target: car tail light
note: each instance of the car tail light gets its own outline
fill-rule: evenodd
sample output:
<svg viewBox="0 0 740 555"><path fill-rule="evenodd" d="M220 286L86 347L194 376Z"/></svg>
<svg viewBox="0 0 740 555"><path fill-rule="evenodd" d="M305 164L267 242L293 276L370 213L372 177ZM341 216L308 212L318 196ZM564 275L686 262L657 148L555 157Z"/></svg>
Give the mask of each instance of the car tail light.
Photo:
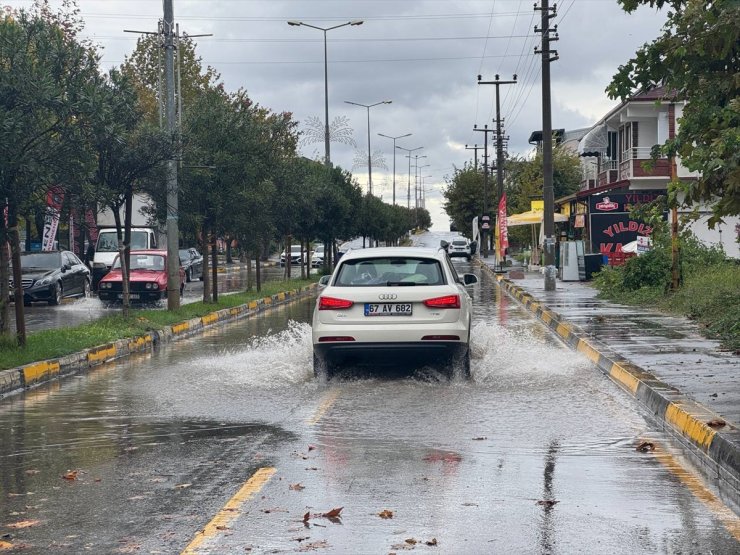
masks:
<svg viewBox="0 0 740 555"><path fill-rule="evenodd" d="M460 337L456 335L428 335L422 337L422 341L459 341Z"/></svg>
<svg viewBox="0 0 740 555"><path fill-rule="evenodd" d="M347 309L353 306L353 301L342 299L330 297L319 297L319 310L332 310Z"/></svg>
<svg viewBox="0 0 740 555"><path fill-rule="evenodd" d="M318 339L319 342L352 342L356 340L352 337L348 336L323 336Z"/></svg>
<svg viewBox="0 0 740 555"><path fill-rule="evenodd" d="M424 305L430 308L446 308L459 309L461 305L460 304L460 299L459 295L449 295L445 296L429 299L424 301Z"/></svg>

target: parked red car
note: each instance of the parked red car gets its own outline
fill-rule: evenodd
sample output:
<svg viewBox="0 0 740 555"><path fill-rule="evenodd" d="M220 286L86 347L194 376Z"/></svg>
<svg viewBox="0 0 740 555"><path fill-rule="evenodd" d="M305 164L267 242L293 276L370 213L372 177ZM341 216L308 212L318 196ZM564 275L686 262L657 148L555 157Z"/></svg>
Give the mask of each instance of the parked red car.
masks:
<svg viewBox="0 0 740 555"><path fill-rule="evenodd" d="M132 250L130 260L130 299L132 303L153 303L167 298L167 251L161 250ZM122 281L122 275L120 257L116 257L109 273L101 279L98 289L98 297L105 303L121 303L123 298ZM180 265L180 295L183 294L185 283L185 270Z"/></svg>

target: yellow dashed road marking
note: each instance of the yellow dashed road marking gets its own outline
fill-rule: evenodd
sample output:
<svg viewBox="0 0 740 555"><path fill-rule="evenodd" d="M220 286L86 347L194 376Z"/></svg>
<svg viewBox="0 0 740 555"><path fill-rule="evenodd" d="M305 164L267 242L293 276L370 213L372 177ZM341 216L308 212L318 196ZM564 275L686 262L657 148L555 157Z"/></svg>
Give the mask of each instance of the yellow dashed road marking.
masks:
<svg viewBox="0 0 740 555"><path fill-rule="evenodd" d="M326 395L324 399L319 406L314 414L311 418L307 420L307 424L314 425L318 423L324 415L331 407L334 404L340 393L340 389L336 388L329 391Z"/></svg>
<svg viewBox="0 0 740 555"><path fill-rule="evenodd" d="M699 478L681 466L673 456L656 446L655 456L669 471L681 481L684 486L712 512L736 540L740 541L740 518L731 510L726 506L709 490Z"/></svg>
<svg viewBox="0 0 740 555"><path fill-rule="evenodd" d="M224 506L195 538L190 543L181 553L181 555L191 555L197 553L200 546L206 540L214 537L220 532L227 530L229 525L241 514L240 509L245 502L257 494L276 472L276 469L271 467L265 467L257 470L255 473Z"/></svg>

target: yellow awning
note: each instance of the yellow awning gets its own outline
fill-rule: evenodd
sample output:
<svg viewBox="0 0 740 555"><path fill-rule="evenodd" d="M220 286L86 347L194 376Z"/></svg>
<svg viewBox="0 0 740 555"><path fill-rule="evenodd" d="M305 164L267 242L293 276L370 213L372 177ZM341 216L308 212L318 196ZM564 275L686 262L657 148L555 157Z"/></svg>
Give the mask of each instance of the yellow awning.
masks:
<svg viewBox="0 0 740 555"><path fill-rule="evenodd" d="M530 211L532 210L518 214L514 214L507 217L507 224L510 228L512 226L541 224L543 220L544 211L538 211L540 210ZM568 217L559 213L554 213L554 222L564 222L568 220Z"/></svg>

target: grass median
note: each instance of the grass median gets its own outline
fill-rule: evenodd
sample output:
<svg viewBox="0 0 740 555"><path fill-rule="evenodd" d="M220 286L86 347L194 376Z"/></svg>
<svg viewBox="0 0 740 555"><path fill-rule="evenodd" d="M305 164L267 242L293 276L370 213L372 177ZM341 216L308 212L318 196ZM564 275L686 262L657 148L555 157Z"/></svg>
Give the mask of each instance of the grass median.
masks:
<svg viewBox="0 0 740 555"><path fill-rule="evenodd" d="M126 319L119 313L104 316L94 321L77 326L34 332L28 335L26 347L22 349L7 341L0 345L0 370L11 368L38 361L57 358L117 340L134 337L181 322L191 319L201 317L212 312L245 304L258 299L309 285L319 279L315 279L274 281L264 284L260 292L252 291L221 295L217 303L206 304L201 301L184 305L175 311L156 309L133 309Z"/></svg>

